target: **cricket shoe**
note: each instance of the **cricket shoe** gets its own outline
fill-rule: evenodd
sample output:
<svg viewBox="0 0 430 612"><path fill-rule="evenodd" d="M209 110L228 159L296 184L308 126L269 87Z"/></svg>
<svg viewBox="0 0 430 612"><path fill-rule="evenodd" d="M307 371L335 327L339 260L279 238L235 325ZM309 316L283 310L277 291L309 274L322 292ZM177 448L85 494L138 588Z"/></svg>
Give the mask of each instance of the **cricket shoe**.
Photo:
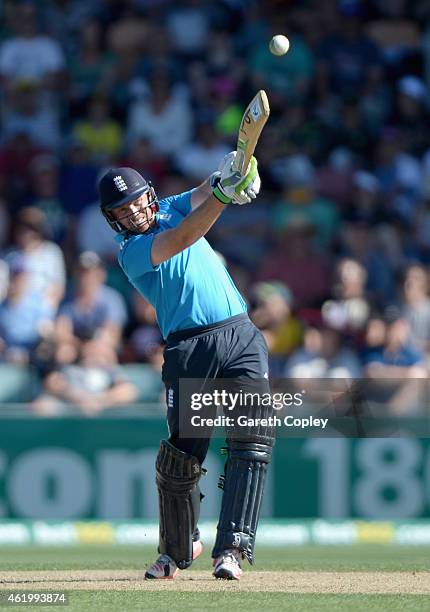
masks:
<svg viewBox="0 0 430 612"><path fill-rule="evenodd" d="M213 576L218 579L233 580L240 580L243 572L242 571L240 563L241 557L240 553L235 549L227 549L216 559L214 559L213 564L214 567Z"/></svg>
<svg viewBox="0 0 430 612"><path fill-rule="evenodd" d="M145 579L173 579L178 573L180 571L175 561L167 554L161 554L158 558L145 573ZM193 542L193 561L203 552L203 546L200 540L198 540Z"/></svg>

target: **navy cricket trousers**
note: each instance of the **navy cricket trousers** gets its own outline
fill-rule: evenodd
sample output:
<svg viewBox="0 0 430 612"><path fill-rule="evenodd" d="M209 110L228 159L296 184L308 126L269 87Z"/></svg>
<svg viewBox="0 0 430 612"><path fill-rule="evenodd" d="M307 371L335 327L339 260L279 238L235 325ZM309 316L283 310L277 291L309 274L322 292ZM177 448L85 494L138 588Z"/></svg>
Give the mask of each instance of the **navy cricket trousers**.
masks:
<svg viewBox="0 0 430 612"><path fill-rule="evenodd" d="M268 354L266 342L261 333L251 321L246 312L211 325L174 332L168 336L164 354L162 377L166 388L167 414L169 433L169 441L177 448L197 458L202 464L207 454L210 440L206 438L181 438L179 434L179 379L184 378L205 379L218 378L235 379L252 378L261 380L261 393L270 393L268 377Z"/></svg>

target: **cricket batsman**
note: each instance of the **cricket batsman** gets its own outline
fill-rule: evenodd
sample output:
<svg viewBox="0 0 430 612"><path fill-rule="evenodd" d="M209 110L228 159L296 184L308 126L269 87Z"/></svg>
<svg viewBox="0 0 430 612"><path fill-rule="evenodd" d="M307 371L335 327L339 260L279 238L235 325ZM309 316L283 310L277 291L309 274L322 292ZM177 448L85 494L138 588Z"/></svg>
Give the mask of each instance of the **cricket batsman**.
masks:
<svg viewBox="0 0 430 612"><path fill-rule="evenodd" d="M106 172L99 182L100 209L120 243L118 261L131 283L155 308L159 325L166 341L162 378L166 388L168 439L162 440L156 462L156 477L160 513L158 558L145 574L146 579L172 579L181 570L188 568L203 550L197 525L202 497L199 484L209 444L209 438L181 438L179 434L179 382L180 378L211 379L219 378L240 380L261 379L261 392L269 393L267 348L264 338L248 317L246 305L221 261L204 237L229 204L247 204L259 194L261 182L254 156L243 175L233 169L236 151L222 159L219 169L197 188L158 201L153 186L132 168L113 168ZM227 433L227 459L225 468L222 505L213 552L213 574L216 578L239 580L242 574L241 563L244 558L252 564L256 532L266 476L274 442L273 429L258 426L248 438Z"/></svg>

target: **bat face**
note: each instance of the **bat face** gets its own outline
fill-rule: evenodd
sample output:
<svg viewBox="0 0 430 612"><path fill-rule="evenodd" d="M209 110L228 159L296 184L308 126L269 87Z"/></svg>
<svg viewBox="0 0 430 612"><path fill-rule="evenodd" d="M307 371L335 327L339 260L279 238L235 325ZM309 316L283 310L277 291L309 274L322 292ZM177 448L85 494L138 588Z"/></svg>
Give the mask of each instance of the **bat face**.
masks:
<svg viewBox="0 0 430 612"><path fill-rule="evenodd" d="M259 137L264 126L270 114L270 109L267 96L264 90L260 90L250 103L244 113L239 129L237 145L237 154L234 166L236 170L241 172L246 169L253 154Z"/></svg>

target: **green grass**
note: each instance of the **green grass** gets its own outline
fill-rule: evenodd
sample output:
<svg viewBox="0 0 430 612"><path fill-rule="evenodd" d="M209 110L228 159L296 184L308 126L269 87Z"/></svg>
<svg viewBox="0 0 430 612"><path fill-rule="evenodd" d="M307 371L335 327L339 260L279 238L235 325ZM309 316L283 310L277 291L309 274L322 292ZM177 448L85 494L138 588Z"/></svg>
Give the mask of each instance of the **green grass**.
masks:
<svg viewBox="0 0 430 612"><path fill-rule="evenodd" d="M267 612L288 610L296 612L332 612L336 611L347 612L365 611L370 612L401 612L429 612L430 599L424 596L390 595L328 595L269 593L253 593L247 597L241 593L172 593L166 594L158 592L142 593L70 592L69 605L65 608L66 612L89 610L108 612L119 611L126 612L142 610L156 612L201 612L208 609L213 610L235 612Z"/></svg>
<svg viewBox="0 0 430 612"><path fill-rule="evenodd" d="M289 570L362 571L370 571L374 570L385 571L430 571L430 547L422 546L412 547L392 546L388 544L375 545L359 544L352 546L313 546L273 548L256 547L256 565L246 567L247 570ZM25 570L110 569L141 569L153 561L157 553L155 547L91 545L72 547L10 547L2 546L0 550L0 571L15 570ZM209 569L210 563L210 547L206 547L204 554L193 566L191 571Z"/></svg>
<svg viewBox="0 0 430 612"><path fill-rule="evenodd" d="M204 610L216 610L220 612L266 612L290 610L296 612L389 612L418 612L430 610L430 597L421 595L339 594L309 594L270 592L237 592L236 585L227 583L227 592L200 592L196 593L171 591L78 591L68 590L70 604L63 609L67 612L95 611L106 612L154 611L159 612L200 612ZM252 568L246 566L246 571L260 570L386 571L430 571L430 547L405 547L385 545L362 545L347 547L319 546L257 549L257 564ZM0 547L0 571L14 570L123 569L143 569L156 555L155 547L88 545L79 547ZM197 570L209 569L210 561L210 547L193 567ZM59 610L63 608L40 606L20 606L27 610Z"/></svg>
<svg viewBox="0 0 430 612"><path fill-rule="evenodd" d="M69 591L69 603L66 607L30 606L20 606L26 611L64 610L66 612L92 611L97 612L131 612L135 611L166 612L202 612L202 610L211 610L235 612L276 612L280 611L303 612L423 612L429 611L430 601L428 597L416 595L332 595L269 593L253 593L248 596L242 593L201 593L123 592L86 591Z"/></svg>

